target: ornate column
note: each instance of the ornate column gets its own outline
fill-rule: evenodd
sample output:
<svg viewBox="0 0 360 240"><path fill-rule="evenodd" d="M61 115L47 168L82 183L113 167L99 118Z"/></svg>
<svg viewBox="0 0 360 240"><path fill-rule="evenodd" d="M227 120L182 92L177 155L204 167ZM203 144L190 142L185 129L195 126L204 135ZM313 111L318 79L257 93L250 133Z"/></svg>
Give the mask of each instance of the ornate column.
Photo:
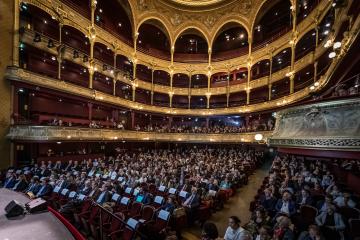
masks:
<svg viewBox="0 0 360 240"><path fill-rule="evenodd" d="M62 29L63 25L60 21L59 23L59 45L57 49L58 54L57 55L58 68L58 72L56 73L58 73L57 77L60 81L61 77L61 65L63 56L62 55L63 50L62 41Z"/></svg>
<svg viewBox="0 0 360 240"><path fill-rule="evenodd" d="M88 118L91 122L92 118L92 110L93 104L92 103L88 103Z"/></svg>
<svg viewBox="0 0 360 240"><path fill-rule="evenodd" d="M135 127L135 112L133 111L131 111L131 129L133 130Z"/></svg>
<svg viewBox="0 0 360 240"><path fill-rule="evenodd" d="M270 53L270 60L269 67L270 65L268 80L268 99L270 102L272 95L272 63L273 65L272 53Z"/></svg>
<svg viewBox="0 0 360 240"><path fill-rule="evenodd" d="M13 40L12 59L12 65L15 66L19 67L19 40L20 42L19 35L19 29L20 13L20 9L19 11L20 5L19 0L14 0L14 13L13 17L14 26L13 31L14 29L13 36Z"/></svg>
<svg viewBox="0 0 360 240"><path fill-rule="evenodd" d="M189 71L189 75L187 76L189 76L189 80L188 93L188 109L192 108L191 107L191 89L192 75L192 71Z"/></svg>
<svg viewBox="0 0 360 240"><path fill-rule="evenodd" d="M290 42L291 48L291 58L290 75L290 94L294 93L294 77L295 77L294 73L295 57L295 53L297 38L297 23L296 25L297 17L297 12L298 8L297 4L297 0L290 0L291 4L292 24L292 38Z"/></svg>
<svg viewBox="0 0 360 240"><path fill-rule="evenodd" d="M172 91L170 92L169 93L169 107L171 108L172 107L172 103L173 93Z"/></svg>
<svg viewBox="0 0 360 240"><path fill-rule="evenodd" d="M248 62L247 67L248 73L247 86L245 90L246 90L247 97L246 102L246 104L249 104L250 102L250 93L251 89L250 89L251 73L251 68L252 64L251 63L251 59L248 59Z"/></svg>
<svg viewBox="0 0 360 240"><path fill-rule="evenodd" d="M136 85L135 80L132 84L132 101L134 101L135 103L136 97L136 91L137 83Z"/></svg>
<svg viewBox="0 0 360 240"><path fill-rule="evenodd" d="M154 90L154 68L152 68L151 71L151 105L153 105Z"/></svg>
<svg viewBox="0 0 360 240"><path fill-rule="evenodd" d="M95 24L95 13L97 1L95 0L91 0L91 25L88 30L89 32L90 49L89 69L89 88L93 89L93 76L96 69L93 54L94 56L94 46L96 37Z"/></svg>
<svg viewBox="0 0 360 240"><path fill-rule="evenodd" d="M114 55L113 68L112 72L113 78L113 95L116 96L116 90L117 74L116 68L117 64L117 57L116 50L117 50L115 47L114 51Z"/></svg>
<svg viewBox="0 0 360 240"><path fill-rule="evenodd" d="M132 77L134 81L136 79L136 75L137 61L137 41L139 34L137 31L134 35L134 50L132 62L133 64L133 75Z"/></svg>
<svg viewBox="0 0 360 240"><path fill-rule="evenodd" d="M314 63L314 74L313 79L314 77L314 84L317 80L317 75L318 67L317 69L318 63L316 60Z"/></svg>
<svg viewBox="0 0 360 240"><path fill-rule="evenodd" d="M226 107L229 107L229 103L230 91L230 69L228 69L227 76L227 81L226 96L227 100L226 101Z"/></svg>
<svg viewBox="0 0 360 240"><path fill-rule="evenodd" d="M171 109L172 105L172 99L174 94L173 87L173 76L174 72L172 62L169 68L170 70L170 85L169 100L169 106Z"/></svg>

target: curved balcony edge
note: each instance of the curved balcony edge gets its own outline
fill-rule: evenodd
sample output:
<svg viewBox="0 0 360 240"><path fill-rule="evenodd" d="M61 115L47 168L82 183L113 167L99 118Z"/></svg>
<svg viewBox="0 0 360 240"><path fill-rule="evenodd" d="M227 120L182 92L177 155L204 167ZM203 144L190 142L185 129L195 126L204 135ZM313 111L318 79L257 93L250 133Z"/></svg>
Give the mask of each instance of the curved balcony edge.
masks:
<svg viewBox="0 0 360 240"><path fill-rule="evenodd" d="M15 126L11 126L7 138L16 141L39 141L43 142L60 141L132 141L155 142L174 142L213 143L259 143L264 144L271 135L273 131L263 131L247 133L235 133L213 134L191 133L169 133L147 132L123 130L103 129L80 128L72 127L40 126L30 126L19 125ZM262 140L258 141L254 139L256 134L262 134Z"/></svg>

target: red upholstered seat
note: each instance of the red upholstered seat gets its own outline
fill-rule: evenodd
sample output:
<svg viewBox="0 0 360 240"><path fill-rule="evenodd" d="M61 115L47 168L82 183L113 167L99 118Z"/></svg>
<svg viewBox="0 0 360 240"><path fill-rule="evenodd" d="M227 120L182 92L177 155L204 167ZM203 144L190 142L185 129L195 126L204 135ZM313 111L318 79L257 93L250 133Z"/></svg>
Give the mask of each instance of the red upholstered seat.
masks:
<svg viewBox="0 0 360 240"><path fill-rule="evenodd" d="M146 224L147 223L153 219L155 213L155 209L154 207L149 205L145 205L142 210L141 213L141 215L135 218L138 220L142 223Z"/></svg>
<svg viewBox="0 0 360 240"><path fill-rule="evenodd" d="M143 204L138 202L133 202L131 205L130 209L128 211L124 211L124 213L128 218L132 218L139 217L140 215L141 210L143 206Z"/></svg>
<svg viewBox="0 0 360 240"><path fill-rule="evenodd" d="M112 218L110 223L105 223L103 226L103 235L107 237L106 239L117 239L124 227L125 216L123 213L119 212L117 214L116 212Z"/></svg>

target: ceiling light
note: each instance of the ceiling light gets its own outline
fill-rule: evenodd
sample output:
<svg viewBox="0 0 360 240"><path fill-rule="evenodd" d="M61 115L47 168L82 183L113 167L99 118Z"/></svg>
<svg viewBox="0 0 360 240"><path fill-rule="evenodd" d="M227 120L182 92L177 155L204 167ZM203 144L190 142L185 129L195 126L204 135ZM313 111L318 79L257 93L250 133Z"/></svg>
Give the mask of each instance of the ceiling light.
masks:
<svg viewBox="0 0 360 240"><path fill-rule="evenodd" d="M57 144L61 144L61 142L56 142Z"/></svg>
<svg viewBox="0 0 360 240"><path fill-rule="evenodd" d="M324 35L328 35L329 34L329 30L325 30L323 33Z"/></svg>
<svg viewBox="0 0 360 240"><path fill-rule="evenodd" d="M23 93L24 91L24 89L20 88L19 87L18 92Z"/></svg>
<svg viewBox="0 0 360 240"><path fill-rule="evenodd" d="M117 26L122 27L122 23L121 22L117 24L119 25Z"/></svg>
<svg viewBox="0 0 360 240"><path fill-rule="evenodd" d="M47 24L47 20L42 21L46 24Z"/></svg>
<svg viewBox="0 0 360 240"><path fill-rule="evenodd" d="M319 82L315 82L314 85L315 87L319 86Z"/></svg>
<svg viewBox="0 0 360 240"><path fill-rule="evenodd" d="M275 12L275 16L279 15L278 14L278 12Z"/></svg>
<svg viewBox="0 0 360 240"><path fill-rule="evenodd" d="M53 15L52 18L54 21L56 19Z"/></svg>
<svg viewBox="0 0 360 240"><path fill-rule="evenodd" d="M47 47L50 48L54 47L54 43L52 39L50 39L49 38Z"/></svg>
<svg viewBox="0 0 360 240"><path fill-rule="evenodd" d="M311 72L307 72L306 75L309 75L310 73Z"/></svg>
<svg viewBox="0 0 360 240"><path fill-rule="evenodd" d="M324 26L329 27L330 25L330 23L326 23L326 25Z"/></svg>
<svg viewBox="0 0 360 240"><path fill-rule="evenodd" d="M244 33L240 34L239 38L240 36L240 39L242 39L244 38L244 34L242 34Z"/></svg>
<svg viewBox="0 0 360 240"><path fill-rule="evenodd" d="M310 86L310 90L314 90L316 88L313 86L314 85Z"/></svg>
<svg viewBox="0 0 360 240"><path fill-rule="evenodd" d="M99 11L101 13L104 11L100 8Z"/></svg>
<svg viewBox="0 0 360 240"><path fill-rule="evenodd" d="M332 7L335 7L336 6L336 2L333 2L332 5Z"/></svg>
<svg viewBox="0 0 360 240"><path fill-rule="evenodd" d="M336 53L334 52L332 52L328 55L330 59L334 58L336 55Z"/></svg>
<svg viewBox="0 0 360 240"><path fill-rule="evenodd" d="M313 31L312 36L315 36L317 34L314 32Z"/></svg>
<svg viewBox="0 0 360 240"><path fill-rule="evenodd" d="M54 61L56 60L56 57L54 56L53 55L51 59Z"/></svg>

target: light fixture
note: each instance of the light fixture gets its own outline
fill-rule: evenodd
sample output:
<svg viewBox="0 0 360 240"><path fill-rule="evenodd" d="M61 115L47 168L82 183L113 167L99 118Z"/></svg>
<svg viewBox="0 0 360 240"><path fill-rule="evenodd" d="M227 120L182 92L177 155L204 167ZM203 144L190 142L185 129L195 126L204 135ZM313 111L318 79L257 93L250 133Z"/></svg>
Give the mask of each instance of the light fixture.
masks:
<svg viewBox="0 0 360 240"><path fill-rule="evenodd" d="M56 142L57 144L61 144L61 142Z"/></svg>
<svg viewBox="0 0 360 240"><path fill-rule="evenodd" d="M325 23L327 24L324 26L328 27L332 24L328 23Z"/></svg>
<svg viewBox="0 0 360 240"><path fill-rule="evenodd" d="M108 68L106 64L103 64L103 71L106 71Z"/></svg>
<svg viewBox="0 0 360 240"><path fill-rule="evenodd" d="M319 82L315 82L314 85L315 87L319 86Z"/></svg>
<svg viewBox="0 0 360 240"><path fill-rule="evenodd" d="M341 42L335 42L333 46L333 48L334 50L340 48L341 46Z"/></svg>
<svg viewBox="0 0 360 240"><path fill-rule="evenodd" d="M334 52L332 52L328 55L330 59L334 58L336 55L336 53Z"/></svg>
<svg viewBox="0 0 360 240"><path fill-rule="evenodd" d="M53 56L50 58L54 61L57 59L55 58L57 57Z"/></svg>
<svg viewBox="0 0 360 240"><path fill-rule="evenodd" d="M47 47L50 48L54 47L54 43L52 39L50 39L49 38Z"/></svg>
<svg viewBox="0 0 360 240"><path fill-rule="evenodd" d="M311 87L310 85L310 90L314 90L315 88L316 87L312 85Z"/></svg>
<svg viewBox="0 0 360 240"><path fill-rule="evenodd" d="M18 92L23 93L24 91L24 89L23 88L19 88L18 91Z"/></svg>
<svg viewBox="0 0 360 240"><path fill-rule="evenodd" d="M88 62L88 58L85 54L83 57L83 62Z"/></svg>
<svg viewBox="0 0 360 240"><path fill-rule="evenodd" d="M42 21L45 23L43 24L47 24L47 20Z"/></svg>
<svg viewBox="0 0 360 240"><path fill-rule="evenodd" d="M33 41L36 42L41 42L41 37L39 33L35 33L35 35Z"/></svg>
<svg viewBox="0 0 360 240"><path fill-rule="evenodd" d="M75 50L73 52L73 57L74 59L79 58L79 52Z"/></svg>
<svg viewBox="0 0 360 240"><path fill-rule="evenodd" d="M255 137L254 137L256 141L261 141L263 139L263 135L258 133L259 134L255 134Z"/></svg>
<svg viewBox="0 0 360 240"><path fill-rule="evenodd" d="M329 34L329 30L325 30L323 33L324 35L328 35Z"/></svg>

